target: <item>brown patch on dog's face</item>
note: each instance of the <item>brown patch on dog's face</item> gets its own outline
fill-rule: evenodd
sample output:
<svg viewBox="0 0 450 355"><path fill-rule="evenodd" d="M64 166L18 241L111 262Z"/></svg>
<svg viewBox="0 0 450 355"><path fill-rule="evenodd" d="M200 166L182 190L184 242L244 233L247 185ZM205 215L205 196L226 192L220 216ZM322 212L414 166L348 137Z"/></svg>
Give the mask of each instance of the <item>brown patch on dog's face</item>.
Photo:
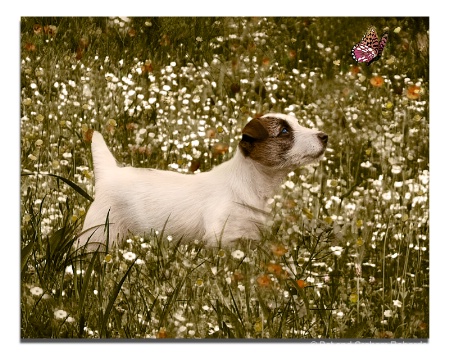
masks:
<svg viewBox="0 0 450 355"><path fill-rule="evenodd" d="M283 166L288 159L287 154L292 148L294 143L294 133L292 127L285 120L266 116L251 120L244 128L243 131L242 139L238 145L243 155L252 159L266 166L270 167Z"/></svg>

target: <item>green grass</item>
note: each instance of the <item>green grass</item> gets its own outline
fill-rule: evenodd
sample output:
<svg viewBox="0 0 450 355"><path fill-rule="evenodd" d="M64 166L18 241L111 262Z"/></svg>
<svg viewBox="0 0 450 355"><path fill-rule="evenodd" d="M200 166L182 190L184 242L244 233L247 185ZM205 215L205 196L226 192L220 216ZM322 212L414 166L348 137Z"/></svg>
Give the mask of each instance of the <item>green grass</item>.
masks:
<svg viewBox="0 0 450 355"><path fill-rule="evenodd" d="M22 339L51 338L249 338L253 339L310 338L429 338L429 218L428 19L421 18L133 18L128 21L105 18L21 18L21 335ZM200 241L185 243L155 230L141 236L130 235L125 245L104 254L73 250L72 245L95 191L88 133L91 128L102 132L117 159L124 164L190 173L194 170L205 171L231 157L240 138L240 131L250 117L270 111L294 113L302 125L319 128L329 134L329 147L321 163L293 170L271 203L274 218L257 246L244 243L233 249L203 247ZM349 52L370 24L391 30L382 58L370 66L355 64Z"/></svg>

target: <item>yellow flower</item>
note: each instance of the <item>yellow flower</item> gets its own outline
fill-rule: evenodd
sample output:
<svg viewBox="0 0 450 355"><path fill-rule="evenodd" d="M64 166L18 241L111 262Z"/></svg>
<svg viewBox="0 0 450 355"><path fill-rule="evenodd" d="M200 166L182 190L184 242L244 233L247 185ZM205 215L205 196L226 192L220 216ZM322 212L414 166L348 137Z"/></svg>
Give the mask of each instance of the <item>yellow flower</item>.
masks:
<svg viewBox="0 0 450 355"><path fill-rule="evenodd" d="M114 133L115 129L115 128L117 125L117 124L116 120L112 119L109 119L107 122L106 126L106 130L110 133Z"/></svg>
<svg viewBox="0 0 450 355"><path fill-rule="evenodd" d="M217 256L220 258L224 258L226 256L226 252L222 249L221 249L217 252Z"/></svg>
<svg viewBox="0 0 450 355"><path fill-rule="evenodd" d="M333 219L329 216L325 217L324 221L328 224L331 225L333 223Z"/></svg>
<svg viewBox="0 0 450 355"><path fill-rule="evenodd" d="M254 325L253 327L255 332L260 333L262 330L262 323L261 321L257 321Z"/></svg>
<svg viewBox="0 0 450 355"><path fill-rule="evenodd" d="M54 161L53 159L52 164L53 169L58 169L60 166L59 161L55 160Z"/></svg>
<svg viewBox="0 0 450 355"><path fill-rule="evenodd" d="M112 119L110 119L107 121L107 125L114 127L118 126L117 125L117 124L116 120Z"/></svg>
<svg viewBox="0 0 450 355"><path fill-rule="evenodd" d="M86 178L91 179L92 177L92 173L88 170L84 170L82 173Z"/></svg>

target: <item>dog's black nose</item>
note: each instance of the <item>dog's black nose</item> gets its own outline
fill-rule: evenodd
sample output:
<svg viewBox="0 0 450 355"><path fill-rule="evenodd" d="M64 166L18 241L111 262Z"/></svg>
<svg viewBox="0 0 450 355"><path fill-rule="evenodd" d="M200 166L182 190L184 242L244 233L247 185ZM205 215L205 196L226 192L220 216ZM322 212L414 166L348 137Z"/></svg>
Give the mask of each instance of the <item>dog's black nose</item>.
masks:
<svg viewBox="0 0 450 355"><path fill-rule="evenodd" d="M318 138L325 144L327 143L328 139L328 135L322 132L318 133Z"/></svg>

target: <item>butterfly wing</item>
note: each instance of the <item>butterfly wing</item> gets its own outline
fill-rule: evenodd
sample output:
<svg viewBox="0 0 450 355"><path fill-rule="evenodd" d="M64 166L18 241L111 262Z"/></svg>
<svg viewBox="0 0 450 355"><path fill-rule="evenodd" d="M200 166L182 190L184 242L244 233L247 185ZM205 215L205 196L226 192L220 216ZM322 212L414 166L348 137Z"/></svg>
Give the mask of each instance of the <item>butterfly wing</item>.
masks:
<svg viewBox="0 0 450 355"><path fill-rule="evenodd" d="M364 62L368 65L372 62L378 57L379 53L380 43L376 31L374 27L370 27L363 37L361 41L353 46L351 53L354 60L359 63ZM384 48L385 40L383 46Z"/></svg>
<svg viewBox="0 0 450 355"><path fill-rule="evenodd" d="M378 52L379 45L379 41L378 36L374 27L370 27L366 33L363 37L361 43L363 43L369 47L370 47L374 49Z"/></svg>
<svg viewBox="0 0 450 355"><path fill-rule="evenodd" d="M381 56L383 50L387 42L388 37L388 33L384 33L381 39L379 44L378 55Z"/></svg>
<svg viewBox="0 0 450 355"><path fill-rule="evenodd" d="M359 63L368 63L368 64L373 61L373 59L377 57L378 51L375 49L364 44L360 43L354 45L351 52L353 59Z"/></svg>
<svg viewBox="0 0 450 355"><path fill-rule="evenodd" d="M384 33L379 43L378 52L376 56L369 62L367 62L368 67L372 62L378 61L381 57L382 53L387 41L388 35L388 33Z"/></svg>

